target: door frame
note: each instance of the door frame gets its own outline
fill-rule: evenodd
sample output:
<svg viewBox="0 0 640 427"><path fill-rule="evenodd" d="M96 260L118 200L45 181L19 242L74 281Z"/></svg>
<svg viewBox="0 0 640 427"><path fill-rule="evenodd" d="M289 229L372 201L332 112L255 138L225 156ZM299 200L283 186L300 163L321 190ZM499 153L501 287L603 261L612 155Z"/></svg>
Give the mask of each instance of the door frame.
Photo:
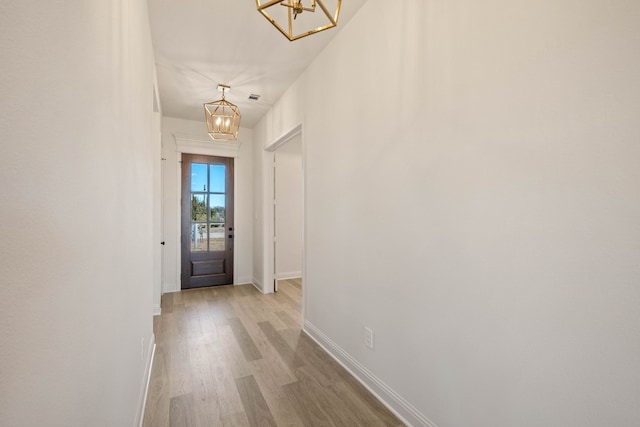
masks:
<svg viewBox="0 0 640 427"><path fill-rule="evenodd" d="M176 229L177 229L175 245L176 245L176 282L177 292L181 291L181 281L182 269L181 262L182 258L181 241L181 229L182 219L181 200L182 174L181 161L183 153L188 154L197 154L211 156L238 158L241 145L241 141L219 141L213 140L208 137L204 137L178 133L175 133L177 159L178 165L176 169L177 197L176 210ZM237 284L238 277L237 258L237 245L234 244L233 255L233 284ZM238 185L238 168L234 166L234 195L237 195ZM234 212L237 210L236 205L238 197L234 197Z"/></svg>
<svg viewBox="0 0 640 427"><path fill-rule="evenodd" d="M182 199L182 222L180 231L183 257L181 267L182 276L180 286L181 290L195 289L199 288L233 284L234 260L234 254L235 248L233 236L235 231L235 199L234 195L235 185L235 159L231 157L213 156L208 156L196 154L183 153L181 167L183 179L181 191ZM224 246L223 250L212 251L209 246L206 251L191 251L193 227L193 223L190 217L192 210L191 198L193 194L191 175L192 169L183 167L186 161L189 166L200 163L207 165L207 176L209 176L210 165L225 166L225 220L222 229ZM214 278L212 274L198 275L192 275L189 267L199 261L212 261L214 260L223 260L223 268L224 274L216 273ZM205 183L205 195L209 193L209 199L205 198L207 211L211 208L209 202L212 193L210 188L206 190L207 186L214 185L208 179ZM206 224L207 236L211 232L208 211ZM185 201L184 196L188 194L189 198ZM185 267L190 273L185 275ZM225 283L210 283L221 281ZM203 286L200 282L207 282ZM185 288L187 283L191 286ZM188 256L184 252L188 250Z"/></svg>
<svg viewBox="0 0 640 427"><path fill-rule="evenodd" d="M300 135L301 139L302 165L302 257L302 312L303 320L306 309L306 295L305 286L307 265L306 254L306 245L307 237L306 224L307 220L306 175L306 151L305 136L302 121L275 139L264 147L265 154L264 174L267 189L264 208L264 220L263 229L266 233L264 241L264 278L263 293L275 292L275 258L274 223L275 219L273 202L275 193L274 170L275 151L295 137Z"/></svg>

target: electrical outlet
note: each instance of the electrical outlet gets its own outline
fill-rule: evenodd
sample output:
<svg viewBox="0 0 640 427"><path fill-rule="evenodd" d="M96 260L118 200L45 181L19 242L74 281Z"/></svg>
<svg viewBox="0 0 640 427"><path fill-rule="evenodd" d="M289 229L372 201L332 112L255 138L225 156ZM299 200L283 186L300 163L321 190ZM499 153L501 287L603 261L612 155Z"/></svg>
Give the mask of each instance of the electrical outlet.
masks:
<svg viewBox="0 0 640 427"><path fill-rule="evenodd" d="M367 348L373 349L374 347L374 333L372 329L368 327L365 327L365 344Z"/></svg>

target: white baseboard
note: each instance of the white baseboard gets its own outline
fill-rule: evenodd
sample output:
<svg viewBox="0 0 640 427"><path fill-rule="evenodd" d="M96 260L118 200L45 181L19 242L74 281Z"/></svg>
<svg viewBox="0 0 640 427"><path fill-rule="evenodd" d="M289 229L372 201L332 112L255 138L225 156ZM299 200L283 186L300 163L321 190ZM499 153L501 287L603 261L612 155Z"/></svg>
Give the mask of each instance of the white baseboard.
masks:
<svg viewBox="0 0 640 427"><path fill-rule="evenodd" d="M251 284L256 288L259 292L264 294L264 292L262 288L255 283L252 282Z"/></svg>
<svg viewBox="0 0 640 427"><path fill-rule="evenodd" d="M138 408L136 416L136 420L134 426L142 427L148 392L150 381L151 372L153 364L155 353L156 344L155 343L155 336L153 333L151 337L143 379L143 385L142 383L139 399Z"/></svg>
<svg viewBox="0 0 640 427"><path fill-rule="evenodd" d="M356 379L366 388L383 404L408 426L437 427L436 425L386 384L334 342L310 322L305 320L303 330L307 335L315 341L332 357L339 363Z"/></svg>
<svg viewBox="0 0 640 427"><path fill-rule="evenodd" d="M237 280L236 284L247 284L252 283L252 280L250 276L246 276L242 277L239 277Z"/></svg>
<svg viewBox="0 0 640 427"><path fill-rule="evenodd" d="M153 314L154 316L161 315L161 306L158 304L154 304L153 309Z"/></svg>
<svg viewBox="0 0 640 427"><path fill-rule="evenodd" d="M259 291L264 294L266 293L264 290L262 283L257 279L254 277L251 282L255 288Z"/></svg>
<svg viewBox="0 0 640 427"><path fill-rule="evenodd" d="M180 287L175 283L163 283L162 286L162 294L167 293L177 292L180 291Z"/></svg>
<svg viewBox="0 0 640 427"><path fill-rule="evenodd" d="M295 272L290 272L280 273L276 274L276 279L281 280L300 278L302 277L302 272L300 271L293 271Z"/></svg>

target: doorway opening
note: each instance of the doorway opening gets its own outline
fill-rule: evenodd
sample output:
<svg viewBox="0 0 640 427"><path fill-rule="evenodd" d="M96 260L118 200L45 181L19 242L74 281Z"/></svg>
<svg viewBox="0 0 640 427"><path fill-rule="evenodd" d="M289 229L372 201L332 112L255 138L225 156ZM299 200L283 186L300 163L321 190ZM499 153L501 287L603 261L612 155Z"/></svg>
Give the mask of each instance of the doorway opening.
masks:
<svg viewBox="0 0 640 427"><path fill-rule="evenodd" d="M306 265L305 243L306 235L306 214L305 183L305 143L302 122L275 139L265 147L264 165L266 174L267 192L264 220L265 231L269 237L265 240L265 254L264 277L266 284L263 292L268 293L272 291L277 293L278 289L277 269L276 265L278 258L276 254L278 250L278 233L276 221L277 207L276 187L277 171L276 152L292 140L297 140L301 147L301 177L300 181L302 210L301 215L302 230L301 235L301 277L299 281L302 301L301 311L303 319L306 307L305 277Z"/></svg>
<svg viewBox="0 0 640 427"><path fill-rule="evenodd" d="M273 237L275 291L277 291L279 281L287 280L298 286L302 286L303 240L303 190L302 151L302 135L298 133L281 145L277 147L273 153L273 197Z"/></svg>
<svg viewBox="0 0 640 427"><path fill-rule="evenodd" d="M187 154L182 154L181 225L181 289L188 289L229 284L233 284L233 250L234 220L233 204L234 192L233 175L234 158Z"/></svg>

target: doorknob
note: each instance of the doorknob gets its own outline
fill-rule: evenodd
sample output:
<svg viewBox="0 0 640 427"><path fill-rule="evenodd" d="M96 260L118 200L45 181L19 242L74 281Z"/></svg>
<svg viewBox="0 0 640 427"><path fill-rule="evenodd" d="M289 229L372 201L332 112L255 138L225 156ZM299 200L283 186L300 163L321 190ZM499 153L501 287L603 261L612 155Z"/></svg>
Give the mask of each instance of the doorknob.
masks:
<svg viewBox="0 0 640 427"><path fill-rule="evenodd" d="M160 244L164 246L165 245L165 241L162 241Z"/></svg>

